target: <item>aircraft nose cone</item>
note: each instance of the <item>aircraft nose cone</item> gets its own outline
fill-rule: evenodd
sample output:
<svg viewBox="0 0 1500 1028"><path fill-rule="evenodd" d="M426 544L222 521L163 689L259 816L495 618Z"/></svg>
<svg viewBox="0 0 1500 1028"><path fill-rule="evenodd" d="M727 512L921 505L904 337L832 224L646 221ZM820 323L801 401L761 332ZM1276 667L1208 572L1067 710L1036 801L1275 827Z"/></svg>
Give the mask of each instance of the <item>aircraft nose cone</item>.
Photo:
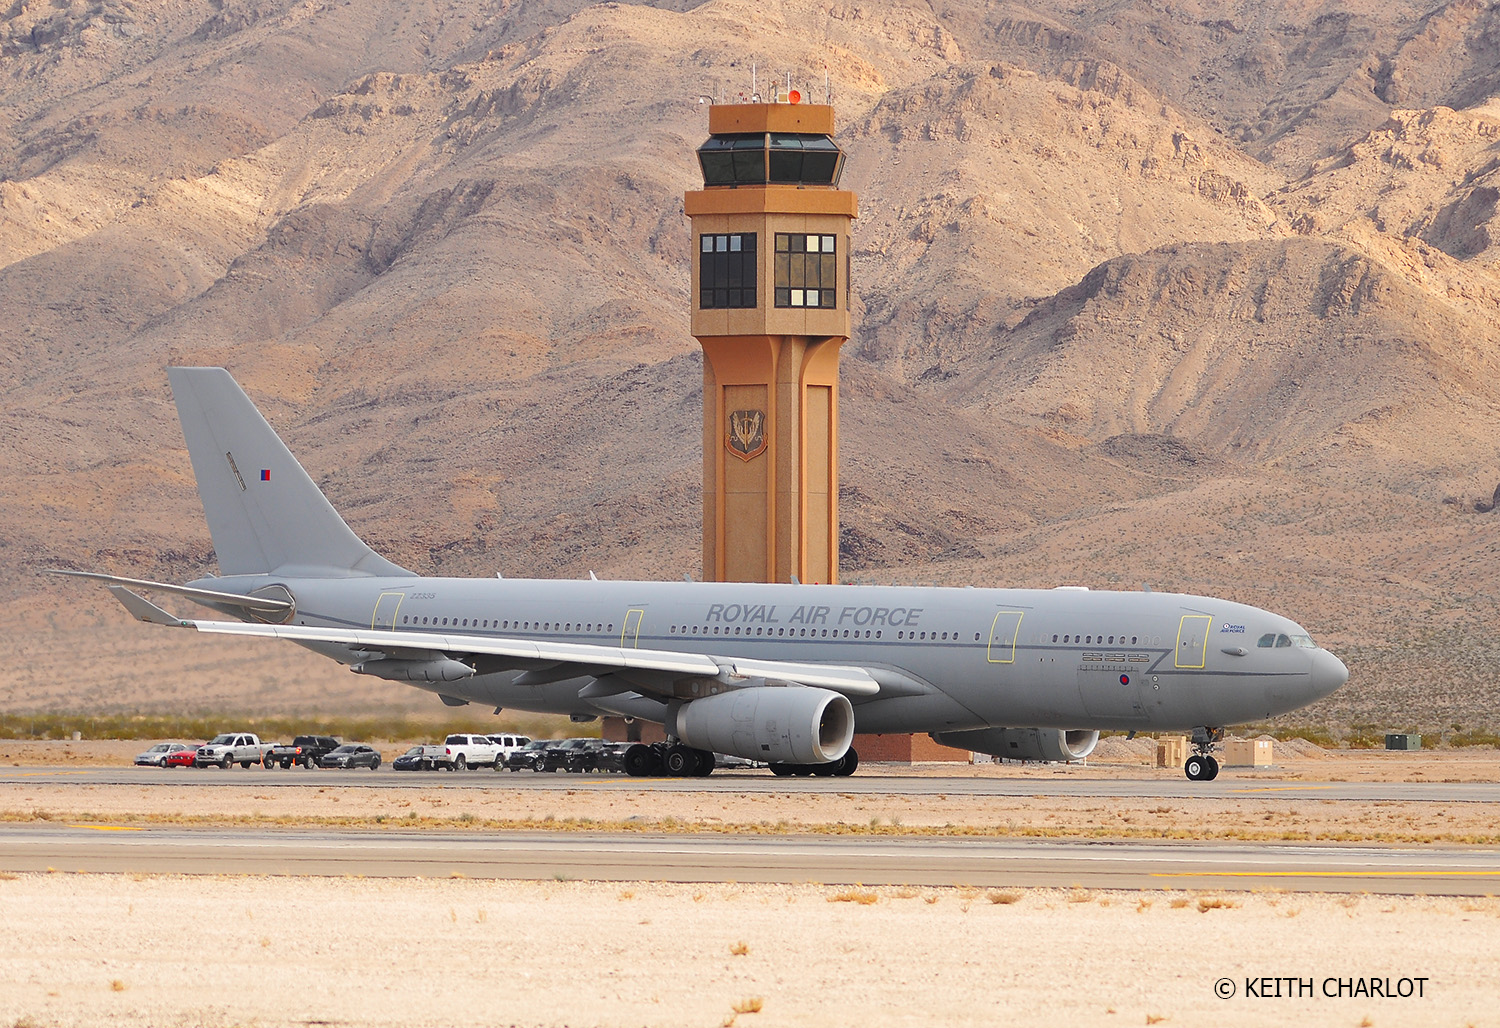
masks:
<svg viewBox="0 0 1500 1028"><path fill-rule="evenodd" d="M1345 684L1348 678L1348 668L1337 656L1325 650L1316 650L1313 655L1312 667L1309 678L1313 699L1320 699L1332 694Z"/></svg>

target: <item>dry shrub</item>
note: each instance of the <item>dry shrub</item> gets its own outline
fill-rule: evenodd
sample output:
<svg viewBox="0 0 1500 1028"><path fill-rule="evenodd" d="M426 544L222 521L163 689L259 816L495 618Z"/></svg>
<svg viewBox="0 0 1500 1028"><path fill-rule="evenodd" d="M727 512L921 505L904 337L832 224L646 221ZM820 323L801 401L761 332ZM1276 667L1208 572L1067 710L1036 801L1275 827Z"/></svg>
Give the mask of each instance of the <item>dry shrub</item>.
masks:
<svg viewBox="0 0 1500 1028"><path fill-rule="evenodd" d="M834 894L827 897L827 902L851 902L863 905L872 905L878 901L878 895L875 891L853 889Z"/></svg>
<svg viewBox="0 0 1500 1028"><path fill-rule="evenodd" d="M743 956L748 955L749 949L748 944L742 941L738 941L730 947L731 954L735 956Z"/></svg>
<svg viewBox="0 0 1500 1028"><path fill-rule="evenodd" d="M1159 1015L1147 1014L1144 1022L1148 1025L1153 1025L1158 1023L1167 1019L1165 1015Z"/></svg>
<svg viewBox="0 0 1500 1028"><path fill-rule="evenodd" d="M1067 902L1074 904L1091 902L1094 898L1093 893L1087 890L1075 890L1068 895Z"/></svg>
<svg viewBox="0 0 1500 1028"><path fill-rule="evenodd" d="M122 980L116 979L110 982L111 991L120 992L126 991L127 986Z"/></svg>
<svg viewBox="0 0 1500 1028"><path fill-rule="evenodd" d="M750 997L734 1003L732 1008L735 1014L740 1014L759 1013L763 1008L763 999L760 997Z"/></svg>
<svg viewBox="0 0 1500 1028"><path fill-rule="evenodd" d="M1205 913L1209 910L1214 909L1230 909L1237 908L1240 904L1218 897L1205 897L1198 900L1197 908L1200 913Z"/></svg>
<svg viewBox="0 0 1500 1028"><path fill-rule="evenodd" d="M906 899L916 898L919 894L918 890L907 887L899 889L895 894L895 898Z"/></svg>
<svg viewBox="0 0 1500 1028"><path fill-rule="evenodd" d="M924 897L924 903L931 905L936 904L939 900L939 895L935 894L930 894Z"/></svg>
<svg viewBox="0 0 1500 1028"><path fill-rule="evenodd" d="M1022 898L1022 894L1008 891L1002 892L991 889L986 895L990 902L997 905L1008 905L1016 903Z"/></svg>
<svg viewBox="0 0 1500 1028"><path fill-rule="evenodd" d="M1179 909L1187 907L1190 904L1191 900L1185 897L1173 898L1170 902L1171 909Z"/></svg>
<svg viewBox="0 0 1500 1028"><path fill-rule="evenodd" d="M623 890L618 895L618 899L622 901L633 899L635 895L634 891L630 890Z"/></svg>

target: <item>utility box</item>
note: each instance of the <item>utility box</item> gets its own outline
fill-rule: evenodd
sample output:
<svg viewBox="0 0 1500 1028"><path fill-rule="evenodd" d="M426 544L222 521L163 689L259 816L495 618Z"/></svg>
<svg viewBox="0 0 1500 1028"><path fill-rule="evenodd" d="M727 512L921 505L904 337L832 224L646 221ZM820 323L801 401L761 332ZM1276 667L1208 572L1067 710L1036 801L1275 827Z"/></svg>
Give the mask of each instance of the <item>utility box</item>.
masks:
<svg viewBox="0 0 1500 1028"><path fill-rule="evenodd" d="M1157 739L1156 764L1157 768L1181 768L1187 760L1188 741L1186 737L1180 736L1164 736Z"/></svg>
<svg viewBox="0 0 1500 1028"><path fill-rule="evenodd" d="M1241 767L1270 767L1273 762L1273 740L1268 738L1260 739L1235 739L1226 740L1224 766Z"/></svg>
<svg viewBox="0 0 1500 1028"><path fill-rule="evenodd" d="M1385 737L1385 749L1390 750L1417 750L1421 748L1421 735L1414 733L1387 733Z"/></svg>

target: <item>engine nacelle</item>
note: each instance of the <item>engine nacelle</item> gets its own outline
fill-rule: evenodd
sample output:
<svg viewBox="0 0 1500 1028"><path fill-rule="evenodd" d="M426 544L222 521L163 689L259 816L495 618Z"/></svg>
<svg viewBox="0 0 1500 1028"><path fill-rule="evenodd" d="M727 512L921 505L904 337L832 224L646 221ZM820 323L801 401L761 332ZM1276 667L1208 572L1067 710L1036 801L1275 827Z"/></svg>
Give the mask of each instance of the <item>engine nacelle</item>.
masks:
<svg viewBox="0 0 1500 1028"><path fill-rule="evenodd" d="M932 733L931 737L940 744L1013 760L1063 762L1080 760L1088 756L1096 746L1099 736L1098 731L1025 728L991 728L981 730L940 733Z"/></svg>
<svg viewBox="0 0 1500 1028"><path fill-rule="evenodd" d="M843 758L854 738L854 717L851 703L844 695L824 689L798 686L753 686L685 702L677 711L671 729L688 746L758 761L803 764L822 764Z"/></svg>

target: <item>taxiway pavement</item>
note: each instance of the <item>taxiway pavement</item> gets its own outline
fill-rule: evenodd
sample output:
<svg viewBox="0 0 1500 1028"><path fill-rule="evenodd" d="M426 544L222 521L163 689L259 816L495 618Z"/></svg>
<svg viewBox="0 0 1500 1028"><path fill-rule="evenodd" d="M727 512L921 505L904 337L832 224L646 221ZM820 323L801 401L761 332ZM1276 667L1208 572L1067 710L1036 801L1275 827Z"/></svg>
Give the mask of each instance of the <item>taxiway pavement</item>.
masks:
<svg viewBox="0 0 1500 1028"><path fill-rule="evenodd" d="M16 824L0 826L0 869L13 872L107 872L398 877L449 877L617 881L858 883L868 885L1154 889L1279 889L1299 891L1479 895L1500 891L1500 849L1271 845L937 838L857 839L771 835L417 831L409 830L298 830Z"/></svg>

